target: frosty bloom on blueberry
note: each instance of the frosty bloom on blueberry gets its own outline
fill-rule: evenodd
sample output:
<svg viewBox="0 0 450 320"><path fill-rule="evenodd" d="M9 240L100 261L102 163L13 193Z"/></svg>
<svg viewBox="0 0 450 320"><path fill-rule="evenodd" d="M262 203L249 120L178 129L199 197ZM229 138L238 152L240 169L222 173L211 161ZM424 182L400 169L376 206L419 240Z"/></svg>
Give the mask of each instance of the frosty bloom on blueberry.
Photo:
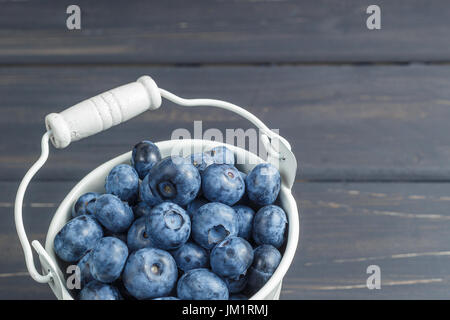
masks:
<svg viewBox="0 0 450 320"><path fill-rule="evenodd" d="M92 215L94 212L94 207L96 199L100 196L100 194L95 192L88 192L79 197L75 204L73 208L72 215L74 218L78 216L88 214Z"/></svg>
<svg viewBox="0 0 450 320"><path fill-rule="evenodd" d="M117 196L123 201L128 201L130 202L137 199L139 186L139 178L137 173L134 168L125 164L121 164L116 166L111 170L106 179L105 186L106 192Z"/></svg>
<svg viewBox="0 0 450 320"><path fill-rule="evenodd" d="M188 160L178 156L171 156L163 159L154 165L141 183L140 194L142 200L153 206L165 201L170 201L182 206L186 205L190 202L195 199L200 189L201 181L200 175L197 169Z"/></svg>
<svg viewBox="0 0 450 320"><path fill-rule="evenodd" d="M283 244L285 231L287 222L287 218L285 213L283 209L278 206L274 205L270 205L262 208L257 212L254 218L253 227L253 237L254 241L258 244L268 244L272 245L277 248L278 248Z"/></svg>
<svg viewBox="0 0 450 320"><path fill-rule="evenodd" d="M119 163L106 176L104 194L93 192L83 193L73 205L72 217L54 238L54 249L59 258L67 262L76 263L79 269L81 289L77 294L78 299L87 300L151 299L155 300L204 299L212 300L217 299L245 300L260 290L272 276L280 263L282 256L278 249L283 247L288 220L283 208L277 205L281 182L280 174L273 165L266 163L259 164L246 174L239 165L235 166L235 154L225 146L216 147L211 150L182 157L176 156L161 158L161 153L157 145L145 140L134 146L131 158L131 165Z"/></svg>
<svg viewBox="0 0 450 320"><path fill-rule="evenodd" d="M126 244L122 241L114 237L103 237L96 245L92 251L89 264L91 274L95 280L105 283L110 283L119 278L128 256L128 249Z"/></svg>
<svg viewBox="0 0 450 320"><path fill-rule="evenodd" d="M206 204L199 208L193 217L192 226L192 235L194 240L200 245L206 249L211 249L218 243L229 236L236 236L238 232L239 224L235 211L230 207L224 204L217 202L212 202L207 204Z"/></svg>
<svg viewBox="0 0 450 320"><path fill-rule="evenodd" d="M122 276L124 284L129 293L138 299L148 299L166 296L170 294L176 283L178 275L177 267L174 259L168 252L154 248L143 248L131 254L127 262Z"/></svg>
<svg viewBox="0 0 450 320"><path fill-rule="evenodd" d="M163 202L153 208L149 216L145 217L146 225L146 231L149 236L155 245L161 249L170 250L176 249L183 245L188 240L191 230L191 221L185 210L176 204L171 202Z"/></svg>
<svg viewBox="0 0 450 320"><path fill-rule="evenodd" d="M245 239L237 237L228 237L213 248L210 258L212 270L220 276L232 279L238 279L241 275L245 275L246 271L252 263L253 259L253 250L250 244Z"/></svg>
<svg viewBox="0 0 450 320"><path fill-rule="evenodd" d="M111 285L103 283L94 280L90 282L81 290L79 298L81 300L121 300L120 294L117 288Z"/></svg>
<svg viewBox="0 0 450 320"><path fill-rule="evenodd" d="M82 215L71 220L59 231L54 240L54 249L57 255L63 260L67 262L76 262L84 255L96 245L97 241L103 237L103 232L101 227L96 220L86 215Z"/></svg>
<svg viewBox="0 0 450 320"><path fill-rule="evenodd" d="M95 218L107 229L112 232L123 232L127 230L133 221L134 217L133 211L131 209L127 204L123 202L117 197L110 194L106 194L99 197L98 198L95 204Z"/></svg>
<svg viewBox="0 0 450 320"><path fill-rule="evenodd" d="M141 217L134 221L134 222L128 231L127 238L127 244L130 251L135 251L143 248L150 247L155 247L153 242L149 235L146 231L146 217Z"/></svg>
<svg viewBox="0 0 450 320"><path fill-rule="evenodd" d="M140 179L144 179L147 174L154 164L161 160L161 154L159 149L152 141L144 140L135 145L132 151L131 162L138 174Z"/></svg>
<svg viewBox="0 0 450 320"><path fill-rule="evenodd" d="M186 272L192 269L203 268L207 268L209 263L209 255L207 251L203 248L192 242L187 242L179 248L172 253L177 265L182 271Z"/></svg>
<svg viewBox="0 0 450 320"><path fill-rule="evenodd" d="M202 178L202 189L204 197L213 202L220 202L231 206L240 200L245 190L245 183L237 169L233 166L225 164L213 164L205 169Z"/></svg>
<svg viewBox="0 0 450 320"><path fill-rule="evenodd" d="M254 203L260 206L268 205L274 203L280 191L281 179L279 171L272 165L268 163L264 163L256 166L247 176L245 181L248 195L249 199Z"/></svg>
<svg viewBox="0 0 450 320"><path fill-rule="evenodd" d="M194 269L187 272L182 276L178 282L177 289L177 294L180 299L185 300L227 300L229 296L228 288L222 279L221 279L215 274L207 269Z"/></svg>
<svg viewBox="0 0 450 320"><path fill-rule="evenodd" d="M270 278L273 274L278 266L282 258L280 252L274 247L270 245L262 245L254 250L254 260L252 265L249 269L248 276L246 291L249 294L253 294L257 292Z"/></svg>

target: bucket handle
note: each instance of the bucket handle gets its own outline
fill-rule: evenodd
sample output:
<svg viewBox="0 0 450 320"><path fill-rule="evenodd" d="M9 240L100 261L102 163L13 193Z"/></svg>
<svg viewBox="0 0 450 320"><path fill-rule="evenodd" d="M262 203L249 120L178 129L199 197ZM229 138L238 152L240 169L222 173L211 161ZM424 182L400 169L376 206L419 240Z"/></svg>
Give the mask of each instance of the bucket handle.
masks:
<svg viewBox="0 0 450 320"><path fill-rule="evenodd" d="M17 192L15 204L15 222L18 235L25 255L26 265L31 276L36 281L42 283L54 282L55 278L60 281L59 276L52 267L47 269L48 274L42 275L35 269L33 254L23 224L22 212L23 200L28 184L36 173L45 163L49 154L49 139L55 147L61 149L67 147L72 141L76 141L98 133L132 118L147 110L154 110L160 108L162 97L176 104L189 107L204 106L216 107L231 111L248 120L262 131L260 138L269 155L267 161L277 166L280 172L284 185L291 189L295 179L297 163L288 141L275 132L271 130L259 119L247 110L226 101L211 99L187 99L177 96L166 90L158 88L153 79L148 76L142 76L137 81L113 89L79 103L59 113L52 113L46 116L45 120L47 131L43 136L41 142L41 156L25 175L20 184ZM42 254L42 245L35 239L32 244L41 259L48 260L46 256Z"/></svg>

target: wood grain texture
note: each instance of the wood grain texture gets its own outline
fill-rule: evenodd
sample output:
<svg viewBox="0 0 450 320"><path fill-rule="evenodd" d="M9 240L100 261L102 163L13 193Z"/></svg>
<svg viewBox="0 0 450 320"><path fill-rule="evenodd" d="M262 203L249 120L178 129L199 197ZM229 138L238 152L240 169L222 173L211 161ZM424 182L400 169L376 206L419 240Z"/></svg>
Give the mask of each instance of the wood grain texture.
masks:
<svg viewBox="0 0 450 320"><path fill-rule="evenodd" d="M192 68L186 67L109 66L71 67L0 67L0 134L3 138L0 145L0 174L2 180L18 181L39 154L39 140L44 130L44 118L46 114L64 109L82 100L119 85L133 81L143 74L150 74L161 87L188 98L205 97L223 99L242 106L260 118L271 128L279 128L281 134L289 140L299 162L298 179L312 181L450 181L450 148L448 120L450 116L450 68L446 66L413 65L409 66L349 66L211 67ZM227 129L250 128L247 121L227 111L204 108L184 108L165 101L159 110L145 113L126 123L97 135L75 143L63 150L51 149L49 162L36 178L42 180L78 180L101 163L130 149L137 142L145 138L155 141L169 140L174 129L186 127L193 135L193 121L203 120L203 132L209 128Z"/></svg>
<svg viewBox="0 0 450 320"><path fill-rule="evenodd" d="M450 267L450 215L447 209L450 199L450 189L448 184L410 183L296 183L293 192L300 209L301 229L299 248L293 263L285 279L281 298L286 299L450 299L450 278L448 274ZM12 209L5 206L13 198L17 183L3 182L0 186L3 191L0 196L0 298L53 298L48 286L36 284L26 275L22 274L25 270L23 255L14 230ZM32 184L26 200L27 205L24 212L26 230L31 234L29 238L43 241L52 215L59 203L76 182L39 182ZM365 286L367 277L366 268L373 263L381 268L382 290L368 290Z"/></svg>
<svg viewBox="0 0 450 320"><path fill-rule="evenodd" d="M449 61L450 49L448 37L450 8L446 0L377 0L382 10L382 30L370 32L366 27L366 8L373 2L356 0L336 1L323 0L295 1L246 0L224 1L162 1L124 0L114 1L100 0L94 1L80 0L76 2L82 8L82 30L68 31L66 27L66 8L73 2L40 0L36 1L1 1L0 22L0 63L147 63L194 64L217 63L286 63L309 62L366 62Z"/></svg>

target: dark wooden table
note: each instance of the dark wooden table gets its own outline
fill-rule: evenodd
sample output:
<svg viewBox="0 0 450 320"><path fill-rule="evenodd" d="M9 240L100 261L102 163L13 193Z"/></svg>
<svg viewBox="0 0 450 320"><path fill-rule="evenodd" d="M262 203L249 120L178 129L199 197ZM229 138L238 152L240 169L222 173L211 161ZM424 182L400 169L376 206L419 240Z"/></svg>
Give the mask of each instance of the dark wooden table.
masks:
<svg viewBox="0 0 450 320"><path fill-rule="evenodd" d="M282 299L450 299L450 78L450 4L444 0L415 0L377 1L382 11L382 30L367 31L365 10L372 2L356 0L336 1L134 1L78 0L82 13L82 31L68 31L65 26L67 1L0 1L0 299L54 299L48 286L37 284L28 276L13 222L13 202L19 181L39 154L45 116L110 88L133 81L143 74L150 74L159 85L185 97L206 97L224 99L245 107L289 140L300 164L294 191L300 209L301 235L297 255L285 279L281 295ZM163 107L62 150L51 149L49 162L34 180L26 197L25 224L31 239L43 241L52 215L64 195L88 172L105 161L128 150L140 139L168 140L174 128L192 128L194 120L203 120L203 128L249 128L248 123L229 112L196 108L187 110L164 101ZM382 290L368 290L366 268L373 264L381 267Z"/></svg>

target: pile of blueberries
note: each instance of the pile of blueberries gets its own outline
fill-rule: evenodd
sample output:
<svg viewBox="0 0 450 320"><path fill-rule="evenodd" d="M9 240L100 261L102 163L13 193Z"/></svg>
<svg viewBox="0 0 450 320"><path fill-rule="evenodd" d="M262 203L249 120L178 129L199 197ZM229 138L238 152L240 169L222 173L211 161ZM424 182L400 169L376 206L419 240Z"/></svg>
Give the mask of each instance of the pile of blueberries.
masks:
<svg viewBox="0 0 450 320"><path fill-rule="evenodd" d="M206 152L192 154L186 157L176 156L162 157L159 149L154 143L145 140L133 147L131 165L123 164L115 166L108 174L105 184L106 194L91 192L81 195L74 205L71 218L54 238L54 249L58 257L68 264L77 265L78 287L73 293L78 299L89 300L144 299L173 300L247 299L259 290L273 274L281 261L287 223L286 213L276 203L280 190L280 172L272 165L265 162L256 166L247 175L235 168L235 154L222 145Z"/></svg>

